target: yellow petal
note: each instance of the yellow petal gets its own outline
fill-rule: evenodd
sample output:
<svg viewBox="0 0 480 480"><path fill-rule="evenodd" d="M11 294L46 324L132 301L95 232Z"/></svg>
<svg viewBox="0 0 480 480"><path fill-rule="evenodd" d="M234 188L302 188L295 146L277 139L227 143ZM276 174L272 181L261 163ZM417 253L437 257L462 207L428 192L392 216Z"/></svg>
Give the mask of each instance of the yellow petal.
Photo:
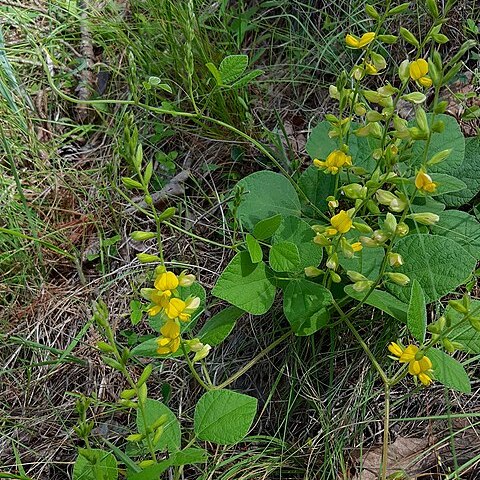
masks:
<svg viewBox="0 0 480 480"><path fill-rule="evenodd" d="M354 252L357 252L362 250L363 248L363 246L361 242L356 242L352 244L351 245L351 246Z"/></svg>
<svg viewBox="0 0 480 480"><path fill-rule="evenodd" d="M409 345L403 352L399 360L403 363L406 362L410 362L414 360L415 356L418 351L418 347L414 345Z"/></svg>
<svg viewBox="0 0 480 480"><path fill-rule="evenodd" d="M174 298L169 301L169 302L165 309L167 316L171 319L177 318L181 312L185 309L185 303L182 299Z"/></svg>
<svg viewBox="0 0 480 480"><path fill-rule="evenodd" d="M433 84L431 83L433 83L431 78L427 76L423 76L418 79L418 83L420 83L423 87L428 88Z"/></svg>
<svg viewBox="0 0 480 480"><path fill-rule="evenodd" d="M172 272L167 271L160 274L156 279L154 283L155 288L161 291L173 290L178 287L179 283L178 277Z"/></svg>
<svg viewBox="0 0 480 480"><path fill-rule="evenodd" d="M423 59L419 59L410 63L409 68L410 77L414 80L419 80L420 78L425 76L428 72L428 62Z"/></svg>
<svg viewBox="0 0 480 480"><path fill-rule="evenodd" d="M345 38L346 45L352 48L360 48L359 46L359 42L358 38L353 35L349 34L347 34Z"/></svg>
<svg viewBox="0 0 480 480"><path fill-rule="evenodd" d="M171 339L177 338L180 334L180 327L175 321L169 320L164 324L160 330L160 333L165 337L167 337Z"/></svg>
<svg viewBox="0 0 480 480"><path fill-rule="evenodd" d="M424 373L421 373L417 376L423 385L427 386L431 384L432 382L432 378L428 375Z"/></svg>
<svg viewBox="0 0 480 480"><path fill-rule="evenodd" d="M352 220L348 214L342 209L339 213L331 218L331 226L335 229L340 233L347 233L351 229L352 225Z"/></svg>
<svg viewBox="0 0 480 480"><path fill-rule="evenodd" d="M402 355L403 351L402 347L396 343L395 342L391 342L388 346L388 350L394 355L398 357L399 357Z"/></svg>
<svg viewBox="0 0 480 480"><path fill-rule="evenodd" d="M372 42L374 40L375 36L375 32L368 32L364 34L363 34L358 43L360 49L366 46Z"/></svg>
<svg viewBox="0 0 480 480"><path fill-rule="evenodd" d="M424 356L420 361L419 359L419 364L422 372L426 372L432 368L432 363L430 359L428 357Z"/></svg>
<svg viewBox="0 0 480 480"><path fill-rule="evenodd" d="M413 375L418 375L420 372L421 374L421 368L419 362L415 360L414 360L409 363L409 367L408 369L409 373Z"/></svg>
<svg viewBox="0 0 480 480"><path fill-rule="evenodd" d="M148 314L151 316L155 316L156 315L162 310L162 306L160 305L155 305L148 310Z"/></svg>

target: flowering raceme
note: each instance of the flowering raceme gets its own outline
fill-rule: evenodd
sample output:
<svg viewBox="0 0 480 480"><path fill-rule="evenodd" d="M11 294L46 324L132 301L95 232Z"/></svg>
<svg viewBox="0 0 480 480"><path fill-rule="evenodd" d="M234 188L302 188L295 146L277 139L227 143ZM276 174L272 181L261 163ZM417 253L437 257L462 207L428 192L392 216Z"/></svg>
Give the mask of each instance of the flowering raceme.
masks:
<svg viewBox="0 0 480 480"><path fill-rule="evenodd" d="M340 212L332 217L330 221L332 227L326 230L326 234L330 236L337 235L335 234L339 233L343 234L348 232L352 227L353 222L351 218L347 212L342 209Z"/></svg>
<svg viewBox="0 0 480 480"><path fill-rule="evenodd" d="M428 88L432 85L432 81L430 77L427 76L428 70L428 64L426 60L422 59L418 59L418 60L411 62L409 66L409 70L410 78L418 83L424 87Z"/></svg>
<svg viewBox="0 0 480 480"><path fill-rule="evenodd" d="M162 327L160 330L161 336L157 340L157 353L161 354L165 354L174 353L178 350L181 341L180 334L180 326L173 320L168 320Z"/></svg>
<svg viewBox="0 0 480 480"><path fill-rule="evenodd" d="M313 162L317 167L325 170L325 173L337 174L343 166L352 166L351 156L347 156L343 151L339 150L335 150L330 153L325 161L321 161L315 158Z"/></svg>
<svg viewBox="0 0 480 480"><path fill-rule="evenodd" d="M393 355L397 357L400 363L408 363L408 372L419 379L423 385L427 386L432 383L432 361L420 351L418 347L414 345L410 345L405 348L401 345L393 342L388 347L388 349Z"/></svg>

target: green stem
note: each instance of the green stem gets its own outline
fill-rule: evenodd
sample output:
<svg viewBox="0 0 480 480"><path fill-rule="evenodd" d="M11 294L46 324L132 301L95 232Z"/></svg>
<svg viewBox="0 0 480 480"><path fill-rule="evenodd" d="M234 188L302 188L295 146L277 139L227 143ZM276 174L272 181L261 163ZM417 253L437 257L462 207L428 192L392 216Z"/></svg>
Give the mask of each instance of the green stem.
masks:
<svg viewBox="0 0 480 480"><path fill-rule="evenodd" d="M207 385L200 377L195 369L193 364L190 359L187 351L184 344L182 342L181 346L186 362L192 375L199 384L207 391L209 391L217 387Z"/></svg>
<svg viewBox="0 0 480 480"><path fill-rule="evenodd" d="M385 400L384 423L383 439L382 452L381 475L381 480L386 480L387 476L388 457L389 435L390 408L390 387L387 382L385 385Z"/></svg>

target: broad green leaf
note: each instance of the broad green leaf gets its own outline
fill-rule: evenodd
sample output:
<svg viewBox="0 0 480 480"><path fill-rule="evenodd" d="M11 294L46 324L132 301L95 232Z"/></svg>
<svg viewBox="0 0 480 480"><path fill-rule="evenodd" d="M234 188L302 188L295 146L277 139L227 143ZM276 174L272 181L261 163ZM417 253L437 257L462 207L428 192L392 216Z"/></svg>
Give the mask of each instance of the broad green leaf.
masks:
<svg viewBox="0 0 480 480"><path fill-rule="evenodd" d="M244 251L237 254L231 261L220 276L212 292L213 295L224 300L237 307L255 315L259 315L268 311L271 307L274 300L276 289L271 280L271 275L265 264L261 262L257 264L252 263L248 252Z"/></svg>
<svg viewBox="0 0 480 480"><path fill-rule="evenodd" d="M133 325L137 325L141 320L143 316L142 302L138 300L134 300L130 301L130 317L132 324Z"/></svg>
<svg viewBox="0 0 480 480"><path fill-rule="evenodd" d="M432 361L434 376L437 381L447 387L463 393L471 393L471 385L470 380L462 364L443 351L435 348L429 348L425 355Z"/></svg>
<svg viewBox="0 0 480 480"><path fill-rule="evenodd" d="M298 184L300 189L311 203L317 207L320 211L325 212L327 209L326 197L334 194L335 186L335 175L326 174L311 164L301 175ZM301 198L303 206L302 209L306 216L313 218L318 216L314 209Z"/></svg>
<svg viewBox="0 0 480 480"><path fill-rule="evenodd" d="M372 155L372 152L380 147L380 140L370 137L357 137L357 146L353 153L352 160L352 164L356 167L361 167L369 172L373 172L377 164L375 160ZM352 155L352 150L350 150L350 154ZM361 126L356 124L355 127Z"/></svg>
<svg viewBox="0 0 480 480"><path fill-rule="evenodd" d="M203 463L207 460L208 454L205 450L197 448L186 448L170 455L168 459L160 461L156 464L150 466L144 469L140 472L130 473L127 478L130 480L158 480L160 475L166 471L169 468L173 466L178 466Z"/></svg>
<svg viewBox="0 0 480 480"><path fill-rule="evenodd" d="M354 290L352 285L347 285L344 289L345 293L351 297L359 301L363 301L368 305L375 307L403 323L407 324L407 313L408 305L402 302L388 292L381 290L373 290L368 297L364 300L366 292L358 292Z"/></svg>
<svg viewBox="0 0 480 480"><path fill-rule="evenodd" d="M252 235L247 233L246 237L246 241L247 247L252 263L257 263L261 262L263 258L263 254L262 249L259 243L256 238Z"/></svg>
<svg viewBox="0 0 480 480"><path fill-rule="evenodd" d="M444 130L440 133L432 133L427 155L426 158L428 160L434 155L444 150L448 149L452 150L451 154L443 161L437 164L430 166L428 170L429 174L434 172L450 174L454 169L458 169L463 164L465 153L465 140L460 127L455 118L449 115L440 114L435 116L435 121L442 121L445 126ZM413 158L412 164L420 166L423 163L426 141L416 141L412 150ZM429 123L433 115L428 114Z"/></svg>
<svg viewBox="0 0 480 480"><path fill-rule="evenodd" d="M248 73L235 82L231 85L231 88L238 88L243 87L248 85L251 81L260 76L264 73L264 71L259 69L257 69Z"/></svg>
<svg viewBox="0 0 480 480"><path fill-rule="evenodd" d="M243 394L228 390L213 390L206 393L201 397L196 406L194 416L194 431L198 439L211 442L222 445L229 445L237 443L245 437L251 426L257 410L257 399Z"/></svg>
<svg viewBox="0 0 480 480"><path fill-rule="evenodd" d="M131 353L135 356L151 358L150 357L156 358L161 356L157 352L158 345L157 342L157 338L154 338L147 340L134 347Z"/></svg>
<svg viewBox="0 0 480 480"><path fill-rule="evenodd" d="M441 196L439 200L443 201L447 206L451 206L458 207L467 203L479 192L480 188L480 137L466 138L465 149L465 154L463 162L459 167L455 168L447 173L461 180L466 184L466 189Z"/></svg>
<svg viewBox="0 0 480 480"><path fill-rule="evenodd" d="M116 480L118 477L118 472L117 461L115 457L112 453L98 449L79 449L79 454L73 468L73 480Z"/></svg>
<svg viewBox="0 0 480 480"><path fill-rule="evenodd" d="M466 188L466 184L462 180L448 174L436 173L432 174L432 179L437 185L435 192L431 194L434 197L444 194L451 193L463 190Z"/></svg>
<svg viewBox="0 0 480 480"><path fill-rule="evenodd" d="M435 235L413 234L398 240L395 245L395 251L403 257L405 264L399 267L395 271L405 274L411 279L410 285L401 287L389 282L386 287L406 304L409 300L411 293L411 284L414 279L418 280L424 292L427 304L436 300L449 293L465 282L475 267L476 260L454 240Z"/></svg>
<svg viewBox="0 0 480 480"><path fill-rule="evenodd" d="M478 260L480 257L480 223L472 216L465 212L456 210L449 210L441 213L439 222L431 226L431 230L434 234L447 237L454 240Z"/></svg>
<svg viewBox="0 0 480 480"><path fill-rule="evenodd" d="M344 269L359 272L369 279L374 281L377 280L384 255L384 248L364 248L360 251L355 253L354 258L346 258L343 254L339 254L339 263Z"/></svg>
<svg viewBox="0 0 480 480"><path fill-rule="evenodd" d="M330 291L318 284L305 279L294 279L289 282L284 292L283 308L284 313L292 328L295 334L301 336L311 335L326 325L329 319L328 307L333 301Z"/></svg>
<svg viewBox="0 0 480 480"><path fill-rule="evenodd" d="M221 77L222 83L225 85L229 85L239 79L246 69L248 65L248 55L229 55L223 59L218 69Z"/></svg>
<svg viewBox="0 0 480 480"><path fill-rule="evenodd" d="M209 319L197 334L198 337L202 343L214 346L219 344L230 334L234 327L236 322L245 312L245 311L234 306L231 306L224 309Z"/></svg>
<svg viewBox="0 0 480 480"><path fill-rule="evenodd" d="M304 221L297 217L289 216L283 219L280 226L273 236L272 243L275 244L282 242L290 242L296 245L298 249L300 260L298 271L303 271L304 268L311 266L318 266L321 262L323 255L323 249L318 245L313 242L315 234L311 227Z"/></svg>
<svg viewBox="0 0 480 480"><path fill-rule="evenodd" d="M238 216L244 226L247 230L252 231L254 227L259 221L278 214L299 216L301 213L301 208L297 193L292 185L287 178L280 174L268 171L262 171L251 174L238 182L237 186L244 189L245 193L238 208Z"/></svg>
<svg viewBox="0 0 480 480"><path fill-rule="evenodd" d="M282 215L275 215L265 219L258 222L254 227L253 231L253 235L259 240L265 240L271 237L276 231L279 227L282 221Z"/></svg>
<svg viewBox="0 0 480 480"><path fill-rule="evenodd" d="M330 138L328 134L332 127L327 121L322 121L314 128L310 134L305 149L313 161L315 158L325 160L331 152L338 149L338 139L334 138ZM357 153L357 137L351 135L349 140L350 156L351 154L354 165L355 163L355 156Z"/></svg>
<svg viewBox="0 0 480 480"><path fill-rule="evenodd" d="M476 331L471 325L469 321L463 321L464 316L449 306L448 305L445 311L445 316L451 321L452 331L447 335L450 340L459 342L464 346L464 350L469 353L478 354L480 353L480 332ZM471 305L471 311L473 316L480 316L480 300L472 300Z"/></svg>
<svg viewBox="0 0 480 480"><path fill-rule="evenodd" d="M414 200L413 204L410 205L410 211L413 213L429 212L434 213L439 215L445 210L445 206L443 203L439 202L428 196L419 196L417 195Z"/></svg>
<svg viewBox="0 0 480 480"><path fill-rule="evenodd" d="M174 413L165 405L160 401L148 398L145 405L145 418L147 426L152 425L161 415L167 415L168 419L164 426L164 430L162 435L156 445L154 445L155 450L166 450L169 452L174 452L179 450L181 446L181 436L180 425ZM141 433L146 434L146 427L144 419L139 408L138 408L136 421L138 430Z"/></svg>
<svg viewBox="0 0 480 480"><path fill-rule="evenodd" d="M272 246L269 252L269 262L270 266L274 271L281 272L291 272L298 271L300 264L300 257L298 247L294 244L290 242L280 242L282 243L277 243Z"/></svg>
<svg viewBox="0 0 480 480"><path fill-rule="evenodd" d="M413 337L421 343L423 343L425 337L427 321L427 314L424 294L420 283L414 278L412 285L411 295L407 313L407 325L409 330Z"/></svg>

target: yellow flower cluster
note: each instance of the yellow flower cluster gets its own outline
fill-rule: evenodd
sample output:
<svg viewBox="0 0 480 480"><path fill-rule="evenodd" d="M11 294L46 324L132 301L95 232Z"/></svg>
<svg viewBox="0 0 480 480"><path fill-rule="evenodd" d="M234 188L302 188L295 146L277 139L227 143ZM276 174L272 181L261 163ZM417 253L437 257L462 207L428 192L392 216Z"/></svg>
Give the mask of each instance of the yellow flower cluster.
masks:
<svg viewBox="0 0 480 480"><path fill-rule="evenodd" d="M429 68L426 60L422 59L420 59L411 62L409 66L409 70L410 78L418 83L422 86L427 88L432 85L432 79L427 76Z"/></svg>
<svg viewBox="0 0 480 480"><path fill-rule="evenodd" d="M162 270L157 276L154 282L154 289L143 289L141 293L152 303L147 313L151 316L162 315L164 323L160 330L161 336L157 341L158 346L157 351L160 354L165 354L177 352L181 342L180 331L180 322L186 322L190 319L191 315L200 305L200 298L191 296L185 299L179 298L177 288L191 286L195 280L195 275L187 274L185 270L178 276L170 271Z"/></svg>
<svg viewBox="0 0 480 480"><path fill-rule="evenodd" d="M325 170L325 173L337 174L343 166L352 166L352 161L351 156L347 156L343 151L339 150L335 150L328 155L325 161L314 159L313 164L319 168Z"/></svg>
<svg viewBox="0 0 480 480"><path fill-rule="evenodd" d="M433 380L432 377L432 362L416 345L408 345L406 348L392 341L388 347L388 350L396 357L400 363L408 363L408 372L419 379L423 385L427 386L431 384Z"/></svg>

